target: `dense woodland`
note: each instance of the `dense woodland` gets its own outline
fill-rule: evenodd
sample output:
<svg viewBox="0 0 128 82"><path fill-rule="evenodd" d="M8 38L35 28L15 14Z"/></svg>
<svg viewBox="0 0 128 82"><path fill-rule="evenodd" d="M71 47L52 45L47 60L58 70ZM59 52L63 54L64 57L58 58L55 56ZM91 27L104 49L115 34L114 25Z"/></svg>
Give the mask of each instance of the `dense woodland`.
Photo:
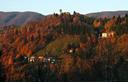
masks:
<svg viewBox="0 0 128 82"><path fill-rule="evenodd" d="M47 16L40 21L31 22L23 26L14 26L14 24L11 28L5 29L0 31L0 78L1 82L57 82L96 82L102 81L100 82L108 81L106 82L113 81L122 81L120 82L128 81L128 16L126 15L123 17L118 16L118 17L113 16L112 18L103 18L101 19L88 17L75 12L72 16L70 13L65 12L64 14L62 11L60 15L55 13L52 15ZM53 56L59 59L55 64L45 64L41 62L27 63L29 62L22 62L22 58L20 61L19 59L24 56L28 57L35 56ZM114 37L108 38L100 38L96 35L104 32L109 32L111 31L115 32ZM76 49L71 53L66 52L70 47ZM19 60L18 62L14 60Z"/></svg>

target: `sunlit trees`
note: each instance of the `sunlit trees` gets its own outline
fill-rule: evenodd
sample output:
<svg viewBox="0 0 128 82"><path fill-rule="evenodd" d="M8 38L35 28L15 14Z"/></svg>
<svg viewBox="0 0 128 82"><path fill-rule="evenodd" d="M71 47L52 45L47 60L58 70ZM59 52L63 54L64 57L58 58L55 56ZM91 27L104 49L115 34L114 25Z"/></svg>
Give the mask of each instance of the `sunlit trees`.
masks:
<svg viewBox="0 0 128 82"><path fill-rule="evenodd" d="M127 56L124 58L127 58L128 48L128 44L127 43L128 39L128 35L126 34L122 35L118 40L117 43L118 55Z"/></svg>
<svg viewBox="0 0 128 82"><path fill-rule="evenodd" d="M115 25L116 23L116 17L115 16L106 23L105 24L105 29L106 31L110 31L111 27Z"/></svg>
<svg viewBox="0 0 128 82"><path fill-rule="evenodd" d="M98 20L94 20L93 25L96 29L97 28L101 25L101 21L97 19Z"/></svg>
<svg viewBox="0 0 128 82"><path fill-rule="evenodd" d="M47 16L43 19L40 21L36 22L32 22L23 26L18 27L20 28L13 28L5 30L1 35L0 40L0 44L2 44L1 59L1 63L3 67L4 64L6 76L8 79L5 81L10 81L15 82L13 81L36 82L34 81L41 82L47 82L45 81L52 82L59 82L64 81L64 80L69 82L94 81L102 81L112 79L116 80L118 78L126 80L127 76L128 76L126 71L127 69L127 61L126 63L128 50L127 44L128 40L128 30L127 25L128 27L127 21L128 17L127 16L123 17L117 17L101 19L97 19L85 16L75 12L74 12L73 16L68 13L62 13L62 10L59 12L63 14L59 15L51 15ZM36 56L41 55L48 57L46 56L54 56L58 58L58 59L57 63L53 64L39 62L22 64L19 62L14 61L15 58L19 58L25 56L29 57L33 55ZM114 31L117 35L117 37L109 38L100 38L98 37L100 33L104 32L108 32L109 31ZM107 72L108 72L111 77L107 77ZM96 31L98 31L98 35L95 34ZM122 76L125 75L125 77Z"/></svg>

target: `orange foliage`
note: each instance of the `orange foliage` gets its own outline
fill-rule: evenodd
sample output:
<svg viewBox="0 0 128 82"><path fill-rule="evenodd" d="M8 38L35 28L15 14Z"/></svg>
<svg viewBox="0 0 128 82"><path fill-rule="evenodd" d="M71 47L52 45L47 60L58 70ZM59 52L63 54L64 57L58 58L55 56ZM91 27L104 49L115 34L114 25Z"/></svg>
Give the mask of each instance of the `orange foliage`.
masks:
<svg viewBox="0 0 128 82"><path fill-rule="evenodd" d="M101 25L101 21L99 20L94 20L93 25L96 29L97 28Z"/></svg>
<svg viewBox="0 0 128 82"><path fill-rule="evenodd" d="M116 19L112 19L105 24L105 28L108 32L109 31L111 27L115 25L116 21Z"/></svg>
<svg viewBox="0 0 128 82"><path fill-rule="evenodd" d="M14 64L13 58L14 57L10 56L8 61L8 65L10 65Z"/></svg>

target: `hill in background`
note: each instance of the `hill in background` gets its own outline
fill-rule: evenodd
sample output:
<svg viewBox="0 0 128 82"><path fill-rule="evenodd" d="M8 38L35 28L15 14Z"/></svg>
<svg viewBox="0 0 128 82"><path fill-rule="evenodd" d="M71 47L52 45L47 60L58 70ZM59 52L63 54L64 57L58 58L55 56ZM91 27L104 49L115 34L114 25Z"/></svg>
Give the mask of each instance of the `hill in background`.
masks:
<svg viewBox="0 0 128 82"><path fill-rule="evenodd" d="M128 11L105 11L103 12L91 13L87 14L87 16L97 18L106 18L104 17L110 18L114 16L116 16L116 17L120 15L122 17L126 15L124 14L128 14Z"/></svg>
<svg viewBox="0 0 128 82"><path fill-rule="evenodd" d="M39 14L40 13L30 12L0 12L0 26L4 26L13 25L22 25L27 23L31 21L36 21L42 19L43 15Z"/></svg>
<svg viewBox="0 0 128 82"><path fill-rule="evenodd" d="M4 26L15 25L24 25L28 23L28 22L41 20L41 19L45 16L39 13L33 12L5 12L1 11L0 14L0 26ZM86 14L86 16L97 18L106 18L104 17L110 18L114 16L116 16L116 17L120 15L122 17L126 15L124 14L128 14L128 11L106 11L104 12L99 12Z"/></svg>

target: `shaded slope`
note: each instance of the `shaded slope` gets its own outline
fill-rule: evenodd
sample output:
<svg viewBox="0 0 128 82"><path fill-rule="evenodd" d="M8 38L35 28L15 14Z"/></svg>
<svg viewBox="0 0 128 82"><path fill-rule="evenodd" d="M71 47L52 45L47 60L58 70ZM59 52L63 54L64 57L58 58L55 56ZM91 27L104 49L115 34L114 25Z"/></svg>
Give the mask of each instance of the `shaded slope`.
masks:
<svg viewBox="0 0 128 82"><path fill-rule="evenodd" d="M103 18L107 17L110 18L114 16L116 16L116 17L120 15L122 17L126 15L124 14L128 14L128 11L104 11L106 12L101 12L93 13L85 14L90 17Z"/></svg>
<svg viewBox="0 0 128 82"><path fill-rule="evenodd" d="M7 25L22 25L27 23L31 21L35 21L43 19L41 18L44 16L38 13L32 12L0 12L0 26L4 25L2 26Z"/></svg>

